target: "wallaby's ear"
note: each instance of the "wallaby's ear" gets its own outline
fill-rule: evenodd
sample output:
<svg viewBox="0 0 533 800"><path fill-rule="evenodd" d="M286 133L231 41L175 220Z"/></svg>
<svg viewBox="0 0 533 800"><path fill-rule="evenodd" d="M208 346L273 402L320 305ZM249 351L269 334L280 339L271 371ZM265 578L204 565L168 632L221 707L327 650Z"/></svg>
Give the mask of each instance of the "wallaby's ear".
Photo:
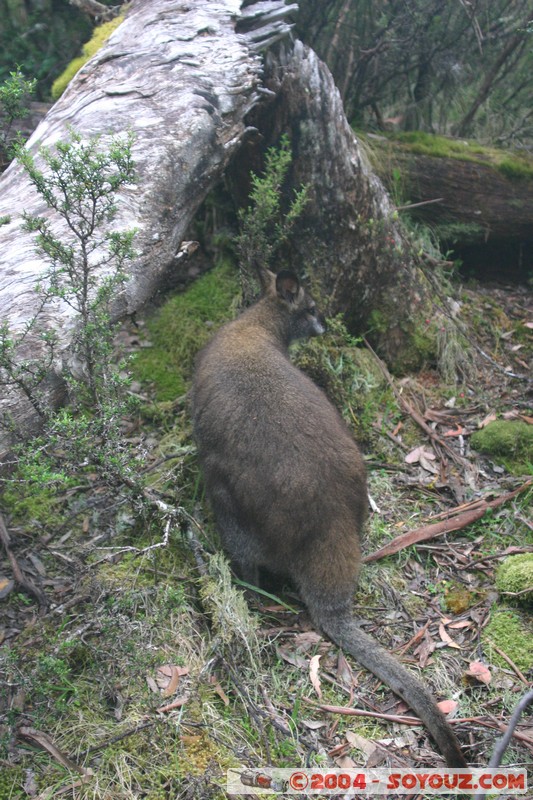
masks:
<svg viewBox="0 0 533 800"><path fill-rule="evenodd" d="M273 290L274 284L275 286L276 275L268 269L262 268L257 270L257 274L260 282L263 294Z"/></svg>
<svg viewBox="0 0 533 800"><path fill-rule="evenodd" d="M290 271L282 270L276 275L276 292L280 298L291 304L295 302L300 289L300 284L296 275Z"/></svg>

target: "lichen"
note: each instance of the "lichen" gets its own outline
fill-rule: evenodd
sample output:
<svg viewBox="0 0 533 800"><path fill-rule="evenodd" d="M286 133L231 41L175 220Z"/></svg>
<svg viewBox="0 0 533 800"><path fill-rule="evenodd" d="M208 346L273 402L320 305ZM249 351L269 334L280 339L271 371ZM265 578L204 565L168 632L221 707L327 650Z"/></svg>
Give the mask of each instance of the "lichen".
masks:
<svg viewBox="0 0 533 800"><path fill-rule="evenodd" d="M472 447L481 452L493 457L507 469L510 473L519 475L531 472L531 465L533 461L533 426L518 420L499 420L489 424L484 428L474 433L471 438Z"/></svg>
<svg viewBox="0 0 533 800"><path fill-rule="evenodd" d="M525 553L507 557L499 567L496 574L496 586L499 592L521 593L514 597L505 597L510 601L514 601L525 604L533 604L533 553Z"/></svg>
<svg viewBox="0 0 533 800"><path fill-rule="evenodd" d="M56 79L52 85L51 92L52 97L55 101L61 96L72 79L75 75L88 60L97 53L111 35L114 30L120 25L124 18L124 14L119 14L118 16L96 27L90 40L82 46L82 54L71 61L62 73Z"/></svg>
<svg viewBox="0 0 533 800"><path fill-rule="evenodd" d="M483 631L482 642L487 648L492 662L503 668L509 668L508 662L498 654L493 645L497 646L501 650L511 659L518 668L525 672L533 667L533 632L530 624L526 624L523 617L517 612L506 610L495 609L492 613L490 621Z"/></svg>

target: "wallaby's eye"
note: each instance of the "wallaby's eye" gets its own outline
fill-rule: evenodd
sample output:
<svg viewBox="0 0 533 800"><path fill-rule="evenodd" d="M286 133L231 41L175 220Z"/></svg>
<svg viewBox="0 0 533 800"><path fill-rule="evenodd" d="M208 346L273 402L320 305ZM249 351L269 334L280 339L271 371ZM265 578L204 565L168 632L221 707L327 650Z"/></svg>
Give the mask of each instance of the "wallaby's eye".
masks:
<svg viewBox="0 0 533 800"><path fill-rule="evenodd" d="M316 316L316 307L309 307L308 309L308 313L313 316Z"/></svg>

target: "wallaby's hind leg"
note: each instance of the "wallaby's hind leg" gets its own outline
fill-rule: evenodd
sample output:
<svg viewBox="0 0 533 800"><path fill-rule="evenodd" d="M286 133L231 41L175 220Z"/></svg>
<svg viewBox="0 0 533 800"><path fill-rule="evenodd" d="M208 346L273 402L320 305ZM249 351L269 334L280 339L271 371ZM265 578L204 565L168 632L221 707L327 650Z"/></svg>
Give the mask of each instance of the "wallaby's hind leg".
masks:
<svg viewBox="0 0 533 800"><path fill-rule="evenodd" d="M224 548L237 569L242 580L255 586L259 586L259 568L261 561L259 547L249 533L239 522L232 509L232 501L228 491L217 486L216 494L212 494L212 503L215 513L217 528L220 535Z"/></svg>

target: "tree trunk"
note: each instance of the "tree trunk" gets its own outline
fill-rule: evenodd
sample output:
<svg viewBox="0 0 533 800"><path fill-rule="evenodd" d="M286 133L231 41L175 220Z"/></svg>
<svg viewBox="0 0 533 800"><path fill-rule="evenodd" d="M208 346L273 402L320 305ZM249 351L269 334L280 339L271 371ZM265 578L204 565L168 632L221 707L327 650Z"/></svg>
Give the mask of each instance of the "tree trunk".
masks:
<svg viewBox="0 0 533 800"><path fill-rule="evenodd" d="M269 107L257 107L247 118L264 136L264 144L275 143L283 131L290 131L293 148L291 187L297 190L303 183L309 187L309 201L291 239L289 254L296 271L307 270L320 283L322 294L329 298L329 312L344 312L352 333L369 333L381 354L399 369L407 369L415 365L420 356L412 348L412 338L427 305L424 283L409 242L404 240L395 221L394 209L382 184L370 167L345 117L340 96L329 70L313 51L297 41L292 50L277 61L270 60L265 79L275 96ZM250 165L256 164L253 153L246 161L242 148L238 163L231 166L235 174L231 184L243 188Z"/></svg>
<svg viewBox="0 0 533 800"><path fill-rule="evenodd" d="M188 0L133 0L125 20L99 52L78 73L26 144L34 152L42 145L52 146L58 139L67 138L70 124L84 136L101 134L104 142L111 134L130 129L136 134L133 151L138 177L136 187L123 196L116 227L138 229L135 243L137 254L127 286L115 303L114 318L136 310L152 295L168 271L184 269L176 259L185 231L209 189L223 173L226 165L246 134L244 117L261 98L261 51L287 34L291 26L284 19L296 6L285 6L277 0L248 3L240 13L238 0ZM47 265L35 254L34 236L22 230L22 212L51 217L20 165L14 162L0 179L0 216L9 215L11 222L0 226L0 321L7 321L14 332L21 329L37 312L40 303L35 288ZM57 329L61 337L60 362L67 357L74 321L71 309L65 304L46 308L39 318L39 327ZM30 404L2 386L0 413L10 415L16 427L29 435L39 422ZM57 364L46 389L56 401L61 397L61 363ZM53 218L54 231L60 235L67 223ZM34 353L38 341L37 334L27 341L27 350ZM9 444L6 436L0 440L0 457Z"/></svg>

